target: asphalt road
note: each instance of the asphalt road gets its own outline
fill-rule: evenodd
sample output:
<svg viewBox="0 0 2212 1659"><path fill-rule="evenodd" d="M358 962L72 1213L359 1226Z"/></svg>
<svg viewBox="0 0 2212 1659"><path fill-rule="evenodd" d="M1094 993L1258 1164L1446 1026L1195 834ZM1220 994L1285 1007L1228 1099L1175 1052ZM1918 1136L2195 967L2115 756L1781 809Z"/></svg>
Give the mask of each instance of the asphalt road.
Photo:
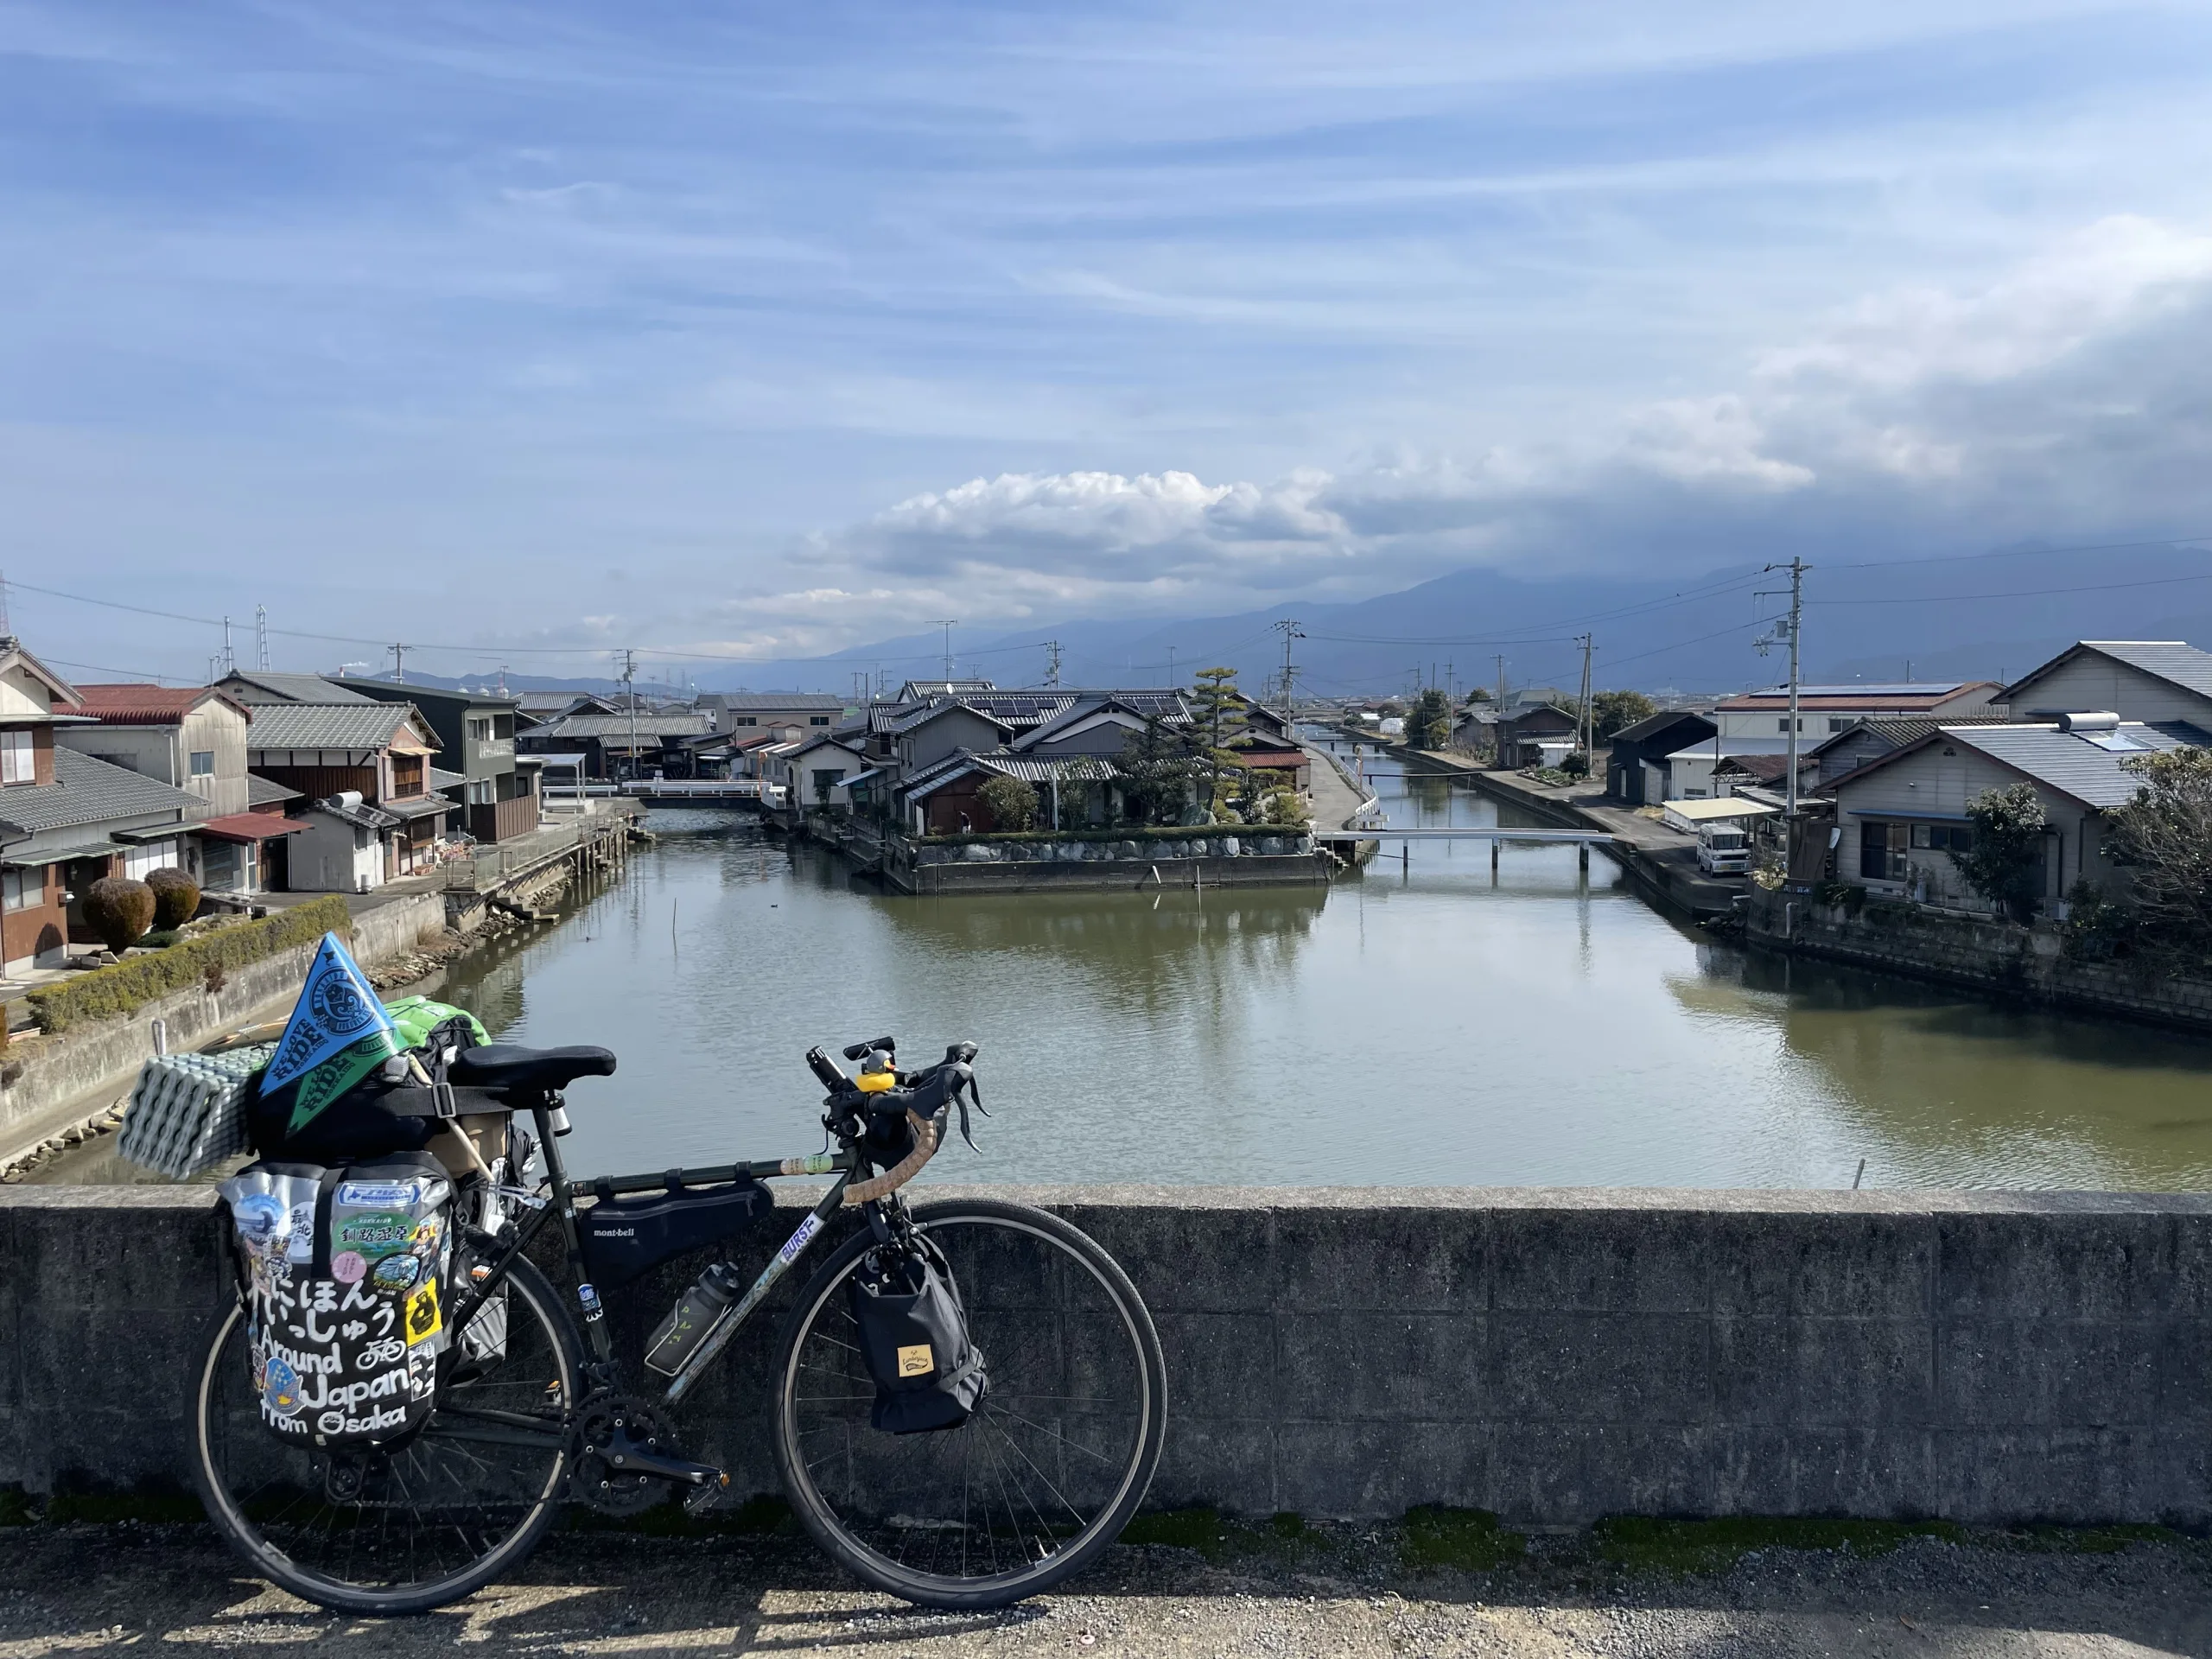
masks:
<svg viewBox="0 0 2212 1659"><path fill-rule="evenodd" d="M361 1656L430 1654L488 1645L499 1653L609 1655L791 1653L909 1659L1032 1656L1545 1656L1924 1655L1987 1656L2212 1654L2212 1550L2201 1541L2136 1543L2094 1554L2040 1542L1961 1545L1921 1538L1881 1555L1772 1548L1744 1556L1722 1573L1688 1576L1625 1569L1595 1560L1586 1540L1537 1540L1530 1558L1491 1573L1406 1574L1376 1535L1207 1560L1184 1548L1123 1548L1071 1592L990 1616L918 1613L849 1586L801 1542L777 1538L660 1539L576 1534L551 1540L524 1573L447 1611L384 1623L327 1615L248 1579L205 1528L124 1524L0 1529L0 1659L119 1650L289 1654L320 1647Z"/></svg>

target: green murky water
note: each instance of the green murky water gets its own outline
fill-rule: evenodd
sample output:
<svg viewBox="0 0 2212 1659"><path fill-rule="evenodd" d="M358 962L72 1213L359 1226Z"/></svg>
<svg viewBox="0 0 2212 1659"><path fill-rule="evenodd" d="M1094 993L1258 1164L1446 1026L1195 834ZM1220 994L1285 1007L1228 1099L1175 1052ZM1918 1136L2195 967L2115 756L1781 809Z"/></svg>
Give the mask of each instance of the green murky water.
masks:
<svg viewBox="0 0 2212 1659"><path fill-rule="evenodd" d="M1707 941L1650 911L1599 855L1585 878L1571 849L1507 849L1496 879L1483 843L1424 843L1330 889L909 899L855 884L827 855L769 838L742 814L657 813L660 842L560 926L466 965L444 991L513 1041L605 1043L620 1055L620 1073L572 1090L572 1168L632 1170L816 1150L818 1103L802 1052L893 1031L914 1057L963 1037L982 1044L980 1154L954 1141L933 1172L939 1179L1229 1183L1842 1186L1866 1159L1866 1185L2183 1188L2212 1177L2212 1043L2143 1028L2029 1013L1905 982L1754 957ZM1396 823L1488 823L1491 804L1441 779L1378 779ZM62 1179L101 1179L99 1154L79 1157Z"/></svg>

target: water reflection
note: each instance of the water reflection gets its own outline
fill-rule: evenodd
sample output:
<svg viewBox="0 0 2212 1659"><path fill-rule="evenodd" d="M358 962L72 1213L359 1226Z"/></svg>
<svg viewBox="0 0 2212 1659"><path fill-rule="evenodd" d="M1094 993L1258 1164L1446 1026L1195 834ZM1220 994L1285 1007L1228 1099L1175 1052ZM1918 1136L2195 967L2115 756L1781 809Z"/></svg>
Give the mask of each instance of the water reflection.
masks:
<svg viewBox="0 0 2212 1659"><path fill-rule="evenodd" d="M963 1037L982 1043L985 1098L998 1115L978 1125L981 1154L950 1147L940 1178L990 1180L1843 1186L1864 1156L1870 1185L2202 1186L2212 1174L2212 1044L2136 1027L2062 1018L1847 969L1789 963L1716 944L1647 908L1601 855L1583 872L1571 847L1507 847L1494 871L1486 843L1423 842L1332 888L904 899L856 883L827 855L772 840L741 816L668 812L623 882L579 897L566 923L471 959L444 992L524 1043L605 1042L621 1056L618 1076L572 1090L576 1167L635 1169L814 1150L819 1105L802 1052L893 1030L914 1054ZM1498 822L1491 802L1449 779L1376 778L1394 820L1467 824Z"/></svg>

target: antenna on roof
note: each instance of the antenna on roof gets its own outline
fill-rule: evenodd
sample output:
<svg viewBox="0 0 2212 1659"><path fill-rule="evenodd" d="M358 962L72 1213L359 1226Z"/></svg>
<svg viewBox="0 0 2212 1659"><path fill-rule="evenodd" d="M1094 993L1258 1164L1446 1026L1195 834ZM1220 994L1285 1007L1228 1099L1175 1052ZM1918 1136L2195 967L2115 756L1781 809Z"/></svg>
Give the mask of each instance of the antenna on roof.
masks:
<svg viewBox="0 0 2212 1659"><path fill-rule="evenodd" d="M268 671L271 667L265 607L257 604L256 613L257 647L257 667L261 671Z"/></svg>

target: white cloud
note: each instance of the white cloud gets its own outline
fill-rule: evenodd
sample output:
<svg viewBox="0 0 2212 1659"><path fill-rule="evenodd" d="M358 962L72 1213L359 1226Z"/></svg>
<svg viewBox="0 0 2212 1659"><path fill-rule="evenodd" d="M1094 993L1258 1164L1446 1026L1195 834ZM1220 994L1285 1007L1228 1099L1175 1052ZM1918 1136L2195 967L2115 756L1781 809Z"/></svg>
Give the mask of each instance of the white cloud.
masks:
<svg viewBox="0 0 2212 1659"><path fill-rule="evenodd" d="M1981 546L2010 536L2085 533L2212 518L2212 479L2200 465L2209 419L2194 366L2212 359L2212 235L2125 217L2097 222L1977 291L1909 289L1872 296L1756 359L1738 388L1651 402L1599 426L1471 455L1389 454L1332 471L1303 468L1270 482L1205 479L1189 471L1008 473L912 495L862 523L810 543L809 568L872 591L853 637L867 637L884 607L946 606L966 620L1246 607L1277 595L1370 594L1468 564L1624 569L1664 561L1707 565L1751 537L1769 552L1848 538L1938 537Z"/></svg>

